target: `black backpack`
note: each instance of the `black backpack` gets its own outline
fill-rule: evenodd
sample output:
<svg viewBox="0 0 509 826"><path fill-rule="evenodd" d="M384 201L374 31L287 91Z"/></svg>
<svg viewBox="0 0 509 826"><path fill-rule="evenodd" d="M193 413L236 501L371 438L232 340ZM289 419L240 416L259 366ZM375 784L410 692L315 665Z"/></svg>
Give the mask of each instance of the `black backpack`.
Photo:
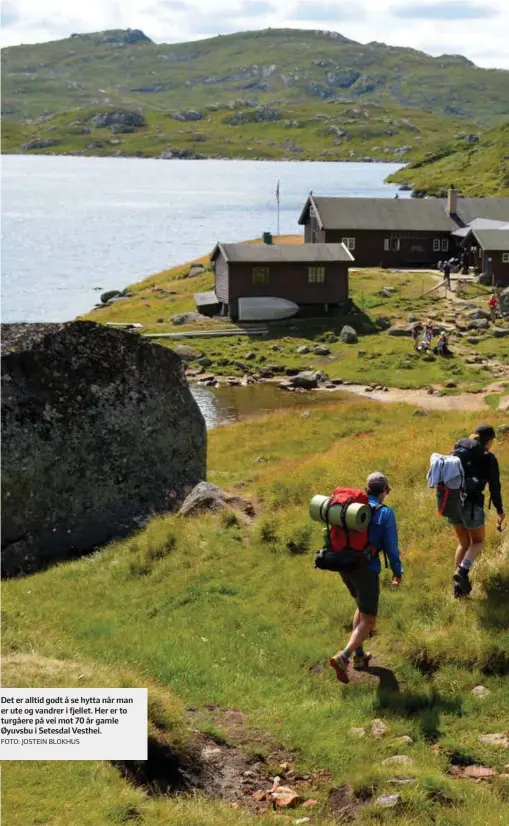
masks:
<svg viewBox="0 0 509 826"><path fill-rule="evenodd" d="M485 459L486 451L484 446L478 439L472 439L462 438L456 442L452 451L452 455L460 459L465 475L465 488L467 496L474 494L482 493L486 483L486 464Z"/></svg>

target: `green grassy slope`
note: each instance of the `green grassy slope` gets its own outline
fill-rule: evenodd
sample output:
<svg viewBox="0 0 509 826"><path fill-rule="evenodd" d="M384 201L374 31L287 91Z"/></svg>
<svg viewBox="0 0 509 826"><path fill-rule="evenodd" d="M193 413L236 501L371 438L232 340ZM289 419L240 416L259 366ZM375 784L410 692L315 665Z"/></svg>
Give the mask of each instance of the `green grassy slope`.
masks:
<svg viewBox="0 0 509 826"><path fill-rule="evenodd" d="M3 52L3 116L10 120L27 122L31 139L58 141L43 151L100 154L141 154L153 156L171 149L209 157L358 158L365 156L390 160L408 160L443 138L450 139L459 132L470 132L496 121L509 112L506 90L508 72L480 69L459 56L432 57L410 49L394 48L375 43L362 45L330 33L278 29L237 34L184 44L126 43L124 32L95 33L43 44L7 48ZM95 112L114 107L145 112L148 126L131 135L111 135L109 128L82 134ZM204 119L190 122L174 120L172 114L195 108ZM257 106L274 111L276 120L253 122ZM3 151L19 152L22 143L5 135ZM241 124L229 123L241 114Z"/></svg>
<svg viewBox="0 0 509 826"><path fill-rule="evenodd" d="M337 315L321 319L292 319L285 325L270 325L269 335L261 337L202 338L183 342L197 348L212 361L206 371L222 375L258 374L261 370L273 365L275 376L290 368L323 370L332 378L361 383L373 383L403 388L416 388L453 382L464 390L485 388L493 379L495 363L509 364L509 338L494 338L490 330L475 333L474 344L469 341L473 333L451 332L451 345L456 357L448 361L431 356L424 359L415 354L410 337L391 337L376 324L382 316L393 324L407 324L409 315L424 323L429 316L438 324L444 322L452 331L457 320L464 331L467 323L460 308L445 301L443 289L428 296L422 295L437 285L438 280L428 273L390 273L374 269L350 272L349 281L350 295L357 311L349 315ZM190 264L160 273L128 287L129 297L87 313L83 318L97 322L142 323L146 333L176 333L191 330L225 328L231 323L226 319L204 319L181 327L171 321L175 315L195 310L194 293L213 289L214 282L208 257L199 260L209 271L197 278L187 278ZM344 323L353 325L360 335L359 345L347 345L338 340ZM485 307L490 293L488 288L476 287L471 288L472 303ZM312 347L321 342L326 342L331 354L325 357L312 354ZM394 290L387 298L379 295L383 286ZM308 346L310 352L301 355L295 351L302 345ZM485 363L471 364L474 357L482 354ZM172 347L181 342L163 340L165 344ZM503 327L508 324L500 319L498 326ZM300 240L296 235L283 240ZM255 354L246 361L247 353Z"/></svg>
<svg viewBox="0 0 509 826"><path fill-rule="evenodd" d="M440 148L436 151L411 163L405 168L389 177L389 181L411 184L413 189L428 194L443 195L452 183L463 196L509 196L509 121L480 136L479 142L472 145L457 141L446 144L439 144Z"/></svg>
<svg viewBox="0 0 509 826"><path fill-rule="evenodd" d="M114 685L150 685L151 718L160 736L182 748L193 727L234 746L240 732L228 725L228 708L243 714L242 747L264 764L268 782L282 769L268 757L267 738L293 753L295 772L318 774L311 794L317 806L259 819L266 826L310 815L312 823L333 826L328 792L335 788L353 796L342 817L356 813L359 826L397 823L401 826L496 826L509 819L508 776L484 784L454 777L459 765L480 764L506 775L507 749L481 743L482 734L505 731L509 708L508 567L507 550L489 518L487 549L474 568L475 589L469 602L457 604L450 593L455 543L450 527L436 516L432 492L426 490L425 476L429 452L446 450L456 436L470 433L477 422L471 414L435 414L416 419L408 407L342 402L314 409L305 419L291 411L223 428L209 434L208 480L253 500L258 516L247 526L227 513L186 520L162 516L131 538L82 560L3 585L5 685ZM371 641L377 664L392 671L400 686L378 685L378 678L366 676L343 688L325 663L345 640L352 613L352 600L336 575L314 570L311 553L321 543L320 527L308 520L307 503L312 494L340 484L360 484L372 468L386 470L392 482L391 504L396 509L406 572L402 589L394 592L384 572L378 635ZM253 820L239 808L209 802L200 793L190 798L148 796L130 785L107 763L6 763L3 768L3 817L10 825L97 826L135 822L155 826L243 826ZM509 440L496 443L505 486L509 480ZM375 804L379 794L400 794L398 809L383 811ZM372 719L381 718L390 730L378 741L369 734ZM410 766L383 765L383 759L400 753L410 757ZM473 696L472 687L481 684L491 692L484 700ZM394 785L394 777L416 779L408 785ZM368 731L362 739L349 732L354 726ZM496 426L508 418L496 412L490 418ZM397 742L401 735L411 736L412 743Z"/></svg>

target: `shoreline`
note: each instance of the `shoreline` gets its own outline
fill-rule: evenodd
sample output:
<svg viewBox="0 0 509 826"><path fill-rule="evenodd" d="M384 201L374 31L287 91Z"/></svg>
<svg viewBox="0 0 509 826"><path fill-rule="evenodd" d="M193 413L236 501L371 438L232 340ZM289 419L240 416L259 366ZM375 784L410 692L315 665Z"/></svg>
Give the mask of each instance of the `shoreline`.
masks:
<svg viewBox="0 0 509 826"><path fill-rule="evenodd" d="M115 160L147 160L170 161L210 161L272 163L293 163L297 164L310 163L341 163L369 165L376 164L397 165L403 168L408 164L400 164L396 161L379 158L363 159L346 158L342 159L328 158L292 158L284 157L278 158L246 157L200 156L183 158L177 156L169 158L164 158L159 155L131 154L127 155L105 154L86 154L82 152L47 152L35 150L24 152L17 152L1 151L0 156L23 157L63 157L104 159ZM389 186L398 187L398 191L411 191L403 189L397 184L384 181Z"/></svg>

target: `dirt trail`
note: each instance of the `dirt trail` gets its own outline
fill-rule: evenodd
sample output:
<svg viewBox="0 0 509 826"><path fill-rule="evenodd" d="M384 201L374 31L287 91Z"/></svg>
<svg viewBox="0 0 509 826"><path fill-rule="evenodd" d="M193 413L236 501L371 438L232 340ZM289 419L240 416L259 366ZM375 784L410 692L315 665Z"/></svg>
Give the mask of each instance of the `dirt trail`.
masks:
<svg viewBox="0 0 509 826"><path fill-rule="evenodd" d="M365 398L387 403L408 403L424 409L449 411L477 411L482 410L488 413L489 409L484 400L485 395L489 392L501 392L497 384L480 394L461 393L456 395L447 395L429 394L427 390L421 389L417 390L392 388L387 391L374 390L367 393L365 385L348 385L337 388L344 392L348 392L357 395L361 395ZM500 402L499 410L509 410L509 395L502 395Z"/></svg>

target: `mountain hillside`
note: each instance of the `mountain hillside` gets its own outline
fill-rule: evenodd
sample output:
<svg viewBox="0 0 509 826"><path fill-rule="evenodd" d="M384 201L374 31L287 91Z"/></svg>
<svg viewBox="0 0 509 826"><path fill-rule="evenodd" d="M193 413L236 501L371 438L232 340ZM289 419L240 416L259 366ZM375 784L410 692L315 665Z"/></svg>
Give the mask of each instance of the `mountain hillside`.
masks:
<svg viewBox="0 0 509 826"><path fill-rule="evenodd" d="M443 146L434 153L428 154L390 176L389 181L411 184L415 192L443 196L449 185L453 184L464 196L509 196L509 121L500 126L488 131L475 144L467 144L457 140Z"/></svg>
<svg viewBox="0 0 509 826"><path fill-rule="evenodd" d="M80 35L49 43L8 48L3 51L3 122L20 124L19 130L4 130L4 151L17 152L28 143L26 150L91 154L133 154L155 156L171 153L186 157L247 157L357 159L368 156L378 159L405 160L416 158L439 139L451 140L460 133L466 139L509 114L506 71L480 69L458 54L436 58L414 50L390 47L379 43L363 45L331 32L274 29L241 33L189 43L155 44L139 30L112 31ZM118 117L98 127L93 119L115 111ZM95 133L99 127L117 133L106 141L106 132ZM133 112L144 116L136 123L128 120Z"/></svg>

